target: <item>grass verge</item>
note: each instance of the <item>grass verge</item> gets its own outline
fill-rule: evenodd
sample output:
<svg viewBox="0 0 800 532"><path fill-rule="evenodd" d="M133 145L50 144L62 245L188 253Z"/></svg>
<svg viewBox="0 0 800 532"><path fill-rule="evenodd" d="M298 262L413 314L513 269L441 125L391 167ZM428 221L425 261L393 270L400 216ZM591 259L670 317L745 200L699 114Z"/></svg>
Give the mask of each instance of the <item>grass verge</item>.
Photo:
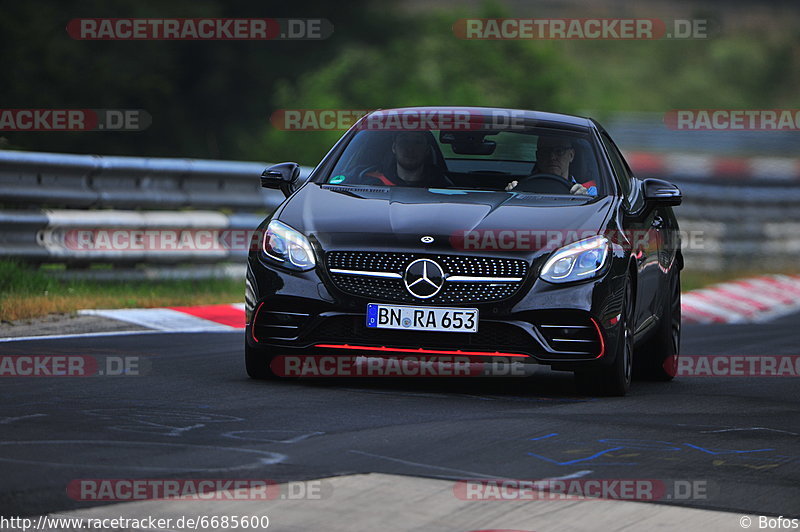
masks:
<svg viewBox="0 0 800 532"><path fill-rule="evenodd" d="M32 318L54 313L71 313L80 309L97 308L133 308L238 303L244 301L244 279L177 280L155 281L114 281L58 280L29 266L9 261L0 261L0 321L13 321Z"/></svg>

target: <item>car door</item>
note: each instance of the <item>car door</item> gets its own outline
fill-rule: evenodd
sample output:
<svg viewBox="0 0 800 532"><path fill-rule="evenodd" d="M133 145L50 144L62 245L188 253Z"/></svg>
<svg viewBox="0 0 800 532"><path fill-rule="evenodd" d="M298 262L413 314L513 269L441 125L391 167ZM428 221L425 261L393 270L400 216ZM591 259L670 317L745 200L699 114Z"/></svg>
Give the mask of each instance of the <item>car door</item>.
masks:
<svg viewBox="0 0 800 532"><path fill-rule="evenodd" d="M637 273L636 307L635 312L637 330L651 324L655 315L656 295L661 284L661 273L660 262L663 239L664 217L656 208L642 216L638 214L643 211L644 201L640 181L633 176L622 154L605 131L601 131L600 136L610 161L618 184L623 194L623 214L621 222L622 228L631 243L632 253L635 258Z"/></svg>

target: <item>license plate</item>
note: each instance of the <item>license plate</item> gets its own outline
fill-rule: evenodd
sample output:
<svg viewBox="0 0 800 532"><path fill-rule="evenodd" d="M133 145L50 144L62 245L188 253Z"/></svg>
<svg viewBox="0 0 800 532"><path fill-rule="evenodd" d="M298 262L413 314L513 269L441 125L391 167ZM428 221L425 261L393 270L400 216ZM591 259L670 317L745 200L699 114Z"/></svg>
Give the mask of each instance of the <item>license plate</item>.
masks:
<svg viewBox="0 0 800 532"><path fill-rule="evenodd" d="M371 303L367 305L367 328L374 328L424 331L477 332L478 318L478 309L431 307L420 307L400 305L390 305Z"/></svg>

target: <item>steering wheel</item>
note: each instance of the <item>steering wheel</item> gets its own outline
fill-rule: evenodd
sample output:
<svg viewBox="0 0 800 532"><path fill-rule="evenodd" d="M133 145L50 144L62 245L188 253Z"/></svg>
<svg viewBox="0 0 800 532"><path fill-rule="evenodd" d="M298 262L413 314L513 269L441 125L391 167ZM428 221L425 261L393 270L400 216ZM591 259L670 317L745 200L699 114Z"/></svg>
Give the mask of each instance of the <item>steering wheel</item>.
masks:
<svg viewBox="0 0 800 532"><path fill-rule="evenodd" d="M370 172L378 171L379 167L376 165L369 164L365 165L360 165L353 169L352 173L358 176L358 180L359 179L365 178L367 173L372 173Z"/></svg>
<svg viewBox="0 0 800 532"><path fill-rule="evenodd" d="M563 177L555 174L540 172L521 179L513 190L523 190L523 184L531 184L535 181L540 183L545 182L545 190L537 190L534 192L543 193L554 193L558 194L563 193L569 193L574 184L568 181ZM553 192L552 188L558 189Z"/></svg>
<svg viewBox="0 0 800 532"><path fill-rule="evenodd" d="M375 165L366 165L362 170L361 167L357 167L358 173L357 183L365 185L370 185L385 186L385 183L373 176L368 176L367 174L379 171L379 166Z"/></svg>

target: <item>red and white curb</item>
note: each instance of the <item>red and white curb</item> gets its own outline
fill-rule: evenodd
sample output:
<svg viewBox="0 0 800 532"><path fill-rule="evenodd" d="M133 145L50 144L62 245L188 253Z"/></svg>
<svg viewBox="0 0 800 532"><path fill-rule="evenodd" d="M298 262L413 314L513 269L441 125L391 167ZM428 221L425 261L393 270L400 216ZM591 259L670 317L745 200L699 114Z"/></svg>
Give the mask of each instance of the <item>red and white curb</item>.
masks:
<svg viewBox="0 0 800 532"><path fill-rule="evenodd" d="M748 323L763 322L800 311L800 275L767 275L723 283L682 294L682 323Z"/></svg>
<svg viewBox="0 0 800 532"><path fill-rule="evenodd" d="M231 304L183 307L132 309L112 309L80 310L79 314L105 317L138 325L153 330L168 332L217 332L234 331L244 328L245 322L244 303Z"/></svg>
<svg viewBox="0 0 800 532"><path fill-rule="evenodd" d="M762 322L800 311L800 275L765 275L716 285L682 294L682 319L684 324L725 323L749 323ZM131 323L153 330L168 332L222 332L242 329L245 325L244 304L216 305L146 309L81 310L79 314L101 316Z"/></svg>

